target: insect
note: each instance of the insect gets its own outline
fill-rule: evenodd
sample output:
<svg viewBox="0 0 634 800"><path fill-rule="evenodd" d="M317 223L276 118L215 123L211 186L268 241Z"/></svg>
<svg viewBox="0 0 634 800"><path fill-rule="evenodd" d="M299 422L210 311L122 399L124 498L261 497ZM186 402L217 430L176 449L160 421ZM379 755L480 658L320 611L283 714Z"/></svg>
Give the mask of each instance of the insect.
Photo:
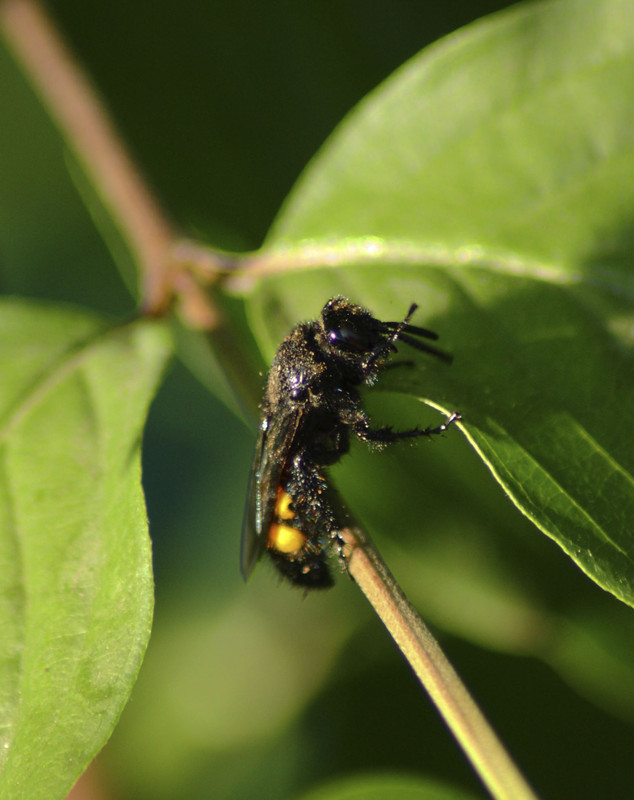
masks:
<svg viewBox="0 0 634 800"><path fill-rule="evenodd" d="M241 567L246 579L265 550L280 573L294 584L306 588L327 588L334 583L326 560L334 549L345 566L341 533L344 523L340 504L333 501L333 491L328 483L326 469L348 452L352 434L371 445L385 445L404 439L441 434L461 416L455 413L438 427L395 431L390 427L373 428L361 403L360 386L373 384L383 370L398 363L388 361L398 341L450 363L452 357L422 339L434 340L439 337L433 332L409 323L418 305L412 304L402 322L380 321L367 310L342 297L332 297L324 306L318 319L298 324L281 343L272 362L261 407L262 415L249 488L242 536Z"/></svg>

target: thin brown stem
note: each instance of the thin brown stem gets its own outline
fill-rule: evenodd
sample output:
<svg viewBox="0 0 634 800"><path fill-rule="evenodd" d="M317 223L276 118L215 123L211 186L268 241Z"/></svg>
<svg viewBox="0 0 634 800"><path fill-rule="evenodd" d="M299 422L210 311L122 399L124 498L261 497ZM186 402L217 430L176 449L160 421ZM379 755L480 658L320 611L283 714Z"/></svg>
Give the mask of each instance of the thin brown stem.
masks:
<svg viewBox="0 0 634 800"><path fill-rule="evenodd" d="M144 306L148 313L159 313L167 306L171 293L171 251L176 235L127 153L94 89L70 54L53 24L35 0L4 0L0 5L0 25L9 44L67 142L91 180L103 203L126 239L142 273Z"/></svg>
<svg viewBox="0 0 634 800"><path fill-rule="evenodd" d="M371 542L358 528L346 530L345 538L350 550L348 569L403 653L492 796L498 800L536 800L536 797L427 627L405 596Z"/></svg>

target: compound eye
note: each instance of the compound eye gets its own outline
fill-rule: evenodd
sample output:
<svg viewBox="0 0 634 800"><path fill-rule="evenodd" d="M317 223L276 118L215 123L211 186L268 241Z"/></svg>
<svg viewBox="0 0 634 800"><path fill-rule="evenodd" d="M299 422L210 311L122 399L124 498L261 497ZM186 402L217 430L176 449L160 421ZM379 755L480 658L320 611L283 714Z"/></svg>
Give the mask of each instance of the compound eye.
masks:
<svg viewBox="0 0 634 800"><path fill-rule="evenodd" d="M329 331L328 335L330 342L341 350L358 353L363 353L371 349L371 344L367 336L357 328L342 326Z"/></svg>

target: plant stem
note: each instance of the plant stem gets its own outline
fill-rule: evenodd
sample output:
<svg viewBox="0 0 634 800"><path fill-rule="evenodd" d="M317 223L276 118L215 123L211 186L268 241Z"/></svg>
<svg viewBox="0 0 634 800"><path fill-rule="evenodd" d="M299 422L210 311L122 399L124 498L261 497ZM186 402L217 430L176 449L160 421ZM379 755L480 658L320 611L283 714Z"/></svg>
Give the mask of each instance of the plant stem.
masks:
<svg viewBox="0 0 634 800"><path fill-rule="evenodd" d="M1 0L0 5L0 28L15 56L28 76L62 135L94 187L101 201L126 240L142 276L143 311L150 314L160 314L166 309L173 294L177 265L174 251L179 238L126 151L125 147L95 90L66 47L54 25L36 0Z"/></svg>
<svg viewBox="0 0 634 800"><path fill-rule="evenodd" d="M416 611L411 605L371 542L361 530L355 527L347 530L344 537L351 550L348 563L349 572L366 596L401 650L492 796L498 800L536 800L536 796L525 780L429 630Z"/></svg>

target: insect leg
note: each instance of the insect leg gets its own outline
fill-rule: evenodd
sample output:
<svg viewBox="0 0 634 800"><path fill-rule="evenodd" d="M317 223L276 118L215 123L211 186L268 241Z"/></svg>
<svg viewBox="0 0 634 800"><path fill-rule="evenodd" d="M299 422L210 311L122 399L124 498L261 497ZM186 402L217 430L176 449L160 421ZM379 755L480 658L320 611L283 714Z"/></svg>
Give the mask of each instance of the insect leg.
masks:
<svg viewBox="0 0 634 800"><path fill-rule="evenodd" d="M368 419L364 417L359 418L354 427L355 432L359 439L366 442L376 444L389 444L404 439L424 436L429 438L444 433L451 425L462 418L458 413L454 412L443 423L435 427L419 428L415 428L403 431L394 431L391 427L387 426L380 428L374 429L370 427Z"/></svg>
<svg viewBox="0 0 634 800"><path fill-rule="evenodd" d="M372 369L376 363L390 350L396 351L395 342L402 337L403 331L408 324L412 316L418 307L418 304L412 304L405 318L399 323L378 323L381 330L385 336L375 348L368 356L363 363L364 372Z"/></svg>

